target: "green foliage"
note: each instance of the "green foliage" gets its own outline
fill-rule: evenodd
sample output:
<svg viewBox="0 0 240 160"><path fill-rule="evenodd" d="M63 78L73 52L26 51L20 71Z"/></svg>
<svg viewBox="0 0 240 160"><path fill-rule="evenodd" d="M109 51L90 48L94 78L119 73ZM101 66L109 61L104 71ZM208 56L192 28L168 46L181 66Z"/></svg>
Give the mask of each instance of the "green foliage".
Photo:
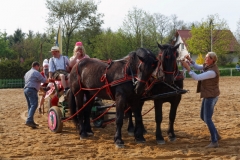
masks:
<svg viewBox="0 0 240 160"><path fill-rule="evenodd" d="M46 2L46 6L49 10L49 14L47 22L48 22L50 26L57 26L60 24L62 28L63 32L63 48L65 48L65 53L68 57L69 55L69 51L71 54L72 50L70 50L70 49L73 44L71 42L73 35L76 30L84 30L84 28L90 28L94 29L99 28L103 22L100 18L104 15L97 13L97 6L93 1L71 0L47 0Z"/></svg>
<svg viewBox="0 0 240 160"><path fill-rule="evenodd" d="M228 27L225 20L220 20L218 16L219 15L210 15L210 16L198 26L196 26L192 27L191 32L192 37L191 38L187 40L189 51L194 54L205 53L211 51L211 43L212 45L212 50L218 54L223 54L228 52L228 48L230 44L232 36L230 34L228 30L227 32Z"/></svg>
<svg viewBox="0 0 240 160"><path fill-rule="evenodd" d="M7 40L7 34L5 33L1 33L0 31L0 59L2 60L6 58L8 59L15 58L16 58L16 54L14 54L14 51L10 48L9 47L9 40Z"/></svg>
<svg viewBox="0 0 240 160"><path fill-rule="evenodd" d="M33 61L33 59L27 59L23 63L19 63L21 62L17 60L11 60L1 61L0 64L0 79L19 79L23 78L25 74L31 67L31 65Z"/></svg>
<svg viewBox="0 0 240 160"><path fill-rule="evenodd" d="M222 66L226 66L228 64L233 61L234 57L234 55L232 54L222 54L218 55L218 64Z"/></svg>
<svg viewBox="0 0 240 160"><path fill-rule="evenodd" d="M128 37L124 36L120 31L116 33L114 33L110 30L108 30L97 36L95 38L92 42L92 43L94 46L94 51L91 55L91 57L94 57L105 60L110 59L117 59L121 58L125 56L132 50L131 45L128 45L129 40Z"/></svg>

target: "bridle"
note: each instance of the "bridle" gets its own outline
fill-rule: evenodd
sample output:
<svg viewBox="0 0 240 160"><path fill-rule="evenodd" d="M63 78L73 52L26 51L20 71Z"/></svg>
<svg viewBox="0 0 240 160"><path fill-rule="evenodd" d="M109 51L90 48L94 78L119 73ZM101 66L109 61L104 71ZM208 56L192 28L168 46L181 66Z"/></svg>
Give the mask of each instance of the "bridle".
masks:
<svg viewBox="0 0 240 160"><path fill-rule="evenodd" d="M175 64L174 62L174 67L173 71L166 71L166 68L165 70L163 63L164 65L164 59L168 59L171 58L170 55L166 55L165 57L164 52L160 52L159 55L159 61L160 61L158 66L158 70L157 73L160 71L164 73L165 74L173 74L171 75L175 74L178 69L177 65L177 61ZM175 58L176 60L177 57L176 52L177 52L176 50L173 54L173 55Z"/></svg>

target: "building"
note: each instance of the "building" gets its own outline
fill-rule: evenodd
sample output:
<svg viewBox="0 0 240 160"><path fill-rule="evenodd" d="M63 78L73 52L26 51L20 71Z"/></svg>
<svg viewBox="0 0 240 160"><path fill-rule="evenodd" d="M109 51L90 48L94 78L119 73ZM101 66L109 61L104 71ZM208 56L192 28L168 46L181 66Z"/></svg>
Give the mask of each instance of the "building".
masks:
<svg viewBox="0 0 240 160"><path fill-rule="evenodd" d="M181 59L184 55L189 54L190 54L193 60L196 60L198 55L191 55L188 50L188 46L186 41L190 38L191 38L191 33L190 31L192 30L177 30L175 36L173 40L173 44L175 45L176 44L183 43L179 46L179 50L178 50L181 56L179 58ZM230 30L223 30L223 31L228 33L232 40L228 48L229 48L227 52L227 53L231 53L235 52L235 48L234 46L238 43L236 39ZM239 58L237 57L236 56L233 60L234 63L238 62Z"/></svg>

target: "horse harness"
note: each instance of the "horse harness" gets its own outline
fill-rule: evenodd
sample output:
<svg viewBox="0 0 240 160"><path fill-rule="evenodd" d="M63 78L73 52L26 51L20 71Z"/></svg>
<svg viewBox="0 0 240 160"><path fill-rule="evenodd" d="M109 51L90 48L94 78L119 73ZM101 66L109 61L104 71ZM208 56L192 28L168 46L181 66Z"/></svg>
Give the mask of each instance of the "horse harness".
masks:
<svg viewBox="0 0 240 160"><path fill-rule="evenodd" d="M163 75L161 78L160 75L161 72L165 74L173 74L174 76L174 81L181 80L185 79L184 78L183 73L180 71L179 71L177 66L175 64L174 66L174 70L172 72L166 71L164 69L162 63L163 65L163 58L162 60L163 54L161 51L159 54L159 61L158 66L156 70L156 75L152 75L153 80L152 82L148 81L147 84L147 86L143 95L146 95L152 88L155 84L159 83L163 83L168 86L174 90L178 90L180 88L175 88L172 86L164 82ZM176 52L175 50L174 55L176 58ZM169 58L169 56L164 57L167 58ZM174 86L176 87L175 83Z"/></svg>
<svg viewBox="0 0 240 160"><path fill-rule="evenodd" d="M93 96L96 96L101 90L105 88L107 93L110 98L110 99L115 101L115 99L111 91L110 87L116 86L126 82L131 81L133 82L133 86L134 86L138 83L137 82L147 83L147 81L142 80L135 76L137 75L135 73L134 75L131 66L129 64L129 60L128 63L125 65L124 70L124 77L113 81L109 83L107 77L107 72L110 67L111 67L114 62L114 61L110 59L106 62L108 65L105 70L105 71L101 77L100 80L101 82L105 82L105 85L100 88L88 89L90 88L82 88L81 85L80 80L81 78L78 71L78 67L76 71L78 76L78 82L80 86L80 90L74 94L75 96L82 90L98 90L96 94ZM127 71L128 65L130 70L131 75L129 76L127 73ZM138 66L138 70L143 62L141 60Z"/></svg>

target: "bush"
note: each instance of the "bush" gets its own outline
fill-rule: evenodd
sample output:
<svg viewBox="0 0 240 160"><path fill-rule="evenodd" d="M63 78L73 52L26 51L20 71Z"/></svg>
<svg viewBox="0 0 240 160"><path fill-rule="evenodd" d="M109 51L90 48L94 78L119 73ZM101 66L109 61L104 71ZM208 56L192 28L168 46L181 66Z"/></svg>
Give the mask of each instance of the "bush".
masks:
<svg viewBox="0 0 240 160"><path fill-rule="evenodd" d="M31 65L33 61L33 59L28 59L23 62L24 63L20 63L20 61L16 60L11 60L1 61L0 66L0 79L22 79L27 71L31 68Z"/></svg>

